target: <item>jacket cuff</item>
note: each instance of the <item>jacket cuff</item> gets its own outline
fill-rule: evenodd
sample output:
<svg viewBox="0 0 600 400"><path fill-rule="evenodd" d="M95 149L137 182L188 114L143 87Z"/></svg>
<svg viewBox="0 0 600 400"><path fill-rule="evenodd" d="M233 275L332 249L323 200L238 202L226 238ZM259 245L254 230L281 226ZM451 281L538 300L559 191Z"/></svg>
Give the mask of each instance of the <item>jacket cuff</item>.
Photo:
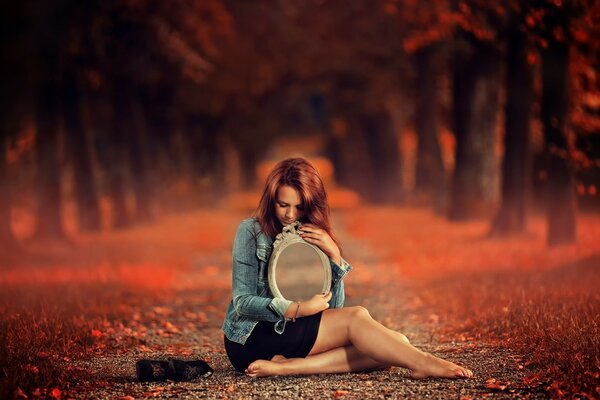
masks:
<svg viewBox="0 0 600 400"><path fill-rule="evenodd" d="M269 303L269 308L275 312L280 318L276 323L275 321L274 329L277 334L282 334L284 330L286 321L285 314L288 308L293 302L280 297L276 297L272 299L270 305Z"/></svg>
<svg viewBox="0 0 600 400"><path fill-rule="evenodd" d="M330 262L332 269L332 280L334 283L339 281L343 279L346 275L346 274L352 270L352 266L345 260L342 257L341 260L340 265L339 265L332 260L330 258Z"/></svg>

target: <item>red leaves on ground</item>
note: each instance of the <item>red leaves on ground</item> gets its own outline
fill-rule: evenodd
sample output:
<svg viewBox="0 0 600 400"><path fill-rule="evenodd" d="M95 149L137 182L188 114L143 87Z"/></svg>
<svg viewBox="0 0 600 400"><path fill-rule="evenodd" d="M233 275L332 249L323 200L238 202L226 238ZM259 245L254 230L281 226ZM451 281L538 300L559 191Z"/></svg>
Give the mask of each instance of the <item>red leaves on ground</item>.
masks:
<svg viewBox="0 0 600 400"><path fill-rule="evenodd" d="M100 338L102 336L102 332L101 331L96 329L92 329L90 335L91 337L96 338Z"/></svg>
<svg viewBox="0 0 600 400"><path fill-rule="evenodd" d="M485 387L489 389L500 391L504 391L510 384L510 381L502 382L494 378L490 378L486 380L486 382Z"/></svg>
<svg viewBox="0 0 600 400"><path fill-rule="evenodd" d="M341 397L346 395L350 393L350 391L348 390L341 389L337 389L333 394L334 397Z"/></svg>
<svg viewBox="0 0 600 400"><path fill-rule="evenodd" d="M14 398L17 399L27 399L28 397L23 391L20 387L17 387L17 388L14 393Z"/></svg>

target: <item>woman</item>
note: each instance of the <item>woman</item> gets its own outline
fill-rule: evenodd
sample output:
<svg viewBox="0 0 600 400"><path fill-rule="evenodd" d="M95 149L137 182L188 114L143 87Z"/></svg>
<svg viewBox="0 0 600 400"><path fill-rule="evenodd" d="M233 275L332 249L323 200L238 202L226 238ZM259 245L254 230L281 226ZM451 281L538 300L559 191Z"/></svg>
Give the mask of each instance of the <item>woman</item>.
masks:
<svg viewBox="0 0 600 400"><path fill-rule="evenodd" d="M232 296L223 325L225 348L232 365L239 371L253 377L281 375L354 372L390 366L410 368L413 377L420 378L428 377L469 378L474 375L470 370L424 352L411 345L405 335L387 328L373 319L364 307L343 307L344 299L343 277L353 268L341 257L340 242L333 234L329 218L329 208L323 183L317 170L303 158L291 158L279 162L268 176L255 217L244 220L238 228L233 249ZM329 257L332 270L332 285L329 293L319 294L304 302L295 302L273 297L267 283L267 266L274 238L284 226L294 222L301 221L301 237L309 243L317 246Z"/></svg>

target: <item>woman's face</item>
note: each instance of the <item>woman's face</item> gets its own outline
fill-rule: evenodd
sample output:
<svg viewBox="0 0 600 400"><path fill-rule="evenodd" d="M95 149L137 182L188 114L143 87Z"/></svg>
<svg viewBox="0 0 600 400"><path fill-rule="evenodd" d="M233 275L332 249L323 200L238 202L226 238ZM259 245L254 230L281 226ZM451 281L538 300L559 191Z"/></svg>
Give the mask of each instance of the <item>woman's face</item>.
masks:
<svg viewBox="0 0 600 400"><path fill-rule="evenodd" d="M286 185L279 187L276 194L275 205L275 210L276 216L280 223L284 226L301 219L304 215L304 206L301 202L301 199L298 193L293 187Z"/></svg>

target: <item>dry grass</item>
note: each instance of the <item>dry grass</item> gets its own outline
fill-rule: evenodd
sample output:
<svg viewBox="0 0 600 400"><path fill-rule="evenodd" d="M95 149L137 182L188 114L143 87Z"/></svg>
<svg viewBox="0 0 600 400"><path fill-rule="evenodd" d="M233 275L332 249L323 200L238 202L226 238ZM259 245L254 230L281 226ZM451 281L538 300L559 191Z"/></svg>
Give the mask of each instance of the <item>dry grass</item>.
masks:
<svg viewBox="0 0 600 400"><path fill-rule="evenodd" d="M428 311L420 315L437 314L442 327L438 340L458 340L472 338L484 343L512 348L524 355L517 366L532 370L526 385L542 384L556 395L585 393L598 398L598 373L600 369L600 297L596 290L600 285L599 263L600 245L598 241L600 226L598 217L580 220L579 245L550 250L544 245L543 226L538 220L532 221L531 234L526 237L502 240L485 238L487 223L452 224L423 210L362 208L344 213L345 227L350 233L371 244L401 280L413 282L420 296L415 305ZM1 271L0 280L0 398L11 398L18 387L27 395L67 397L70 384L80 372L69 367L69 361L103 349L105 338L102 333L111 325L128 318L130 310L123 305L132 301L131 291L185 288L193 283L214 286L229 285L230 277L218 268L230 255L231 241L241 213L209 211L169 218L147 227L110 234L78 236L72 248L49 249L41 244L34 251L45 259L61 260L40 266L29 264ZM358 267L352 274L362 273Z"/></svg>
<svg viewBox="0 0 600 400"><path fill-rule="evenodd" d="M240 219L239 213L215 210L201 210L185 214L166 216L152 224L121 231L86 234L71 231L69 241L25 241L20 252L0 252L0 379L0 398L13 398L17 389L29 397L68 397L69 385L76 381L80 372L69 365L71 359L83 358L95 352L102 352L108 344L105 332L121 322L132 319L131 304L146 298L155 298L171 290L186 289L191 285L215 288L230 284L230 270L223 273L217 268L223 258L230 256L231 242ZM16 220L17 228L24 238L31 229L32 219L26 215ZM14 257L6 262L8 256Z"/></svg>
<svg viewBox="0 0 600 400"><path fill-rule="evenodd" d="M516 364L517 368L529 368L532 373L524 383L528 385L544 385L553 395L585 393L591 398L600 395L598 383L600 368L600 295L597 290L600 285L600 277L596 269L600 258L596 256L582 261L578 264L543 272L523 272L517 271L475 275L430 283L419 292L422 305L444 317L443 328L439 333L442 338L464 338L513 349L523 356Z"/></svg>
<svg viewBox="0 0 600 400"><path fill-rule="evenodd" d="M543 385L554 397L578 395L596 398L600 396L600 294L597 289L600 285L600 241L600 217L596 215L579 216L578 225L578 244L551 249L544 242L545 223L542 218L532 218L528 235L516 238L492 239L486 237L489 226L486 221L452 224L424 209L366 209L347 217L349 231L369 242L398 273L398 279L414 283L419 294L413 303L420 313L440 321L439 341L460 341L473 339L482 344L508 347L524 355L514 367L532 371L524 384L531 386Z"/></svg>
<svg viewBox="0 0 600 400"><path fill-rule="evenodd" d="M30 396L60 397L68 387L68 382L73 380L81 372L68 367L72 357L83 357L94 349L98 339L97 329L105 324L110 314L117 310L119 294L115 287L98 284L94 285L25 285L16 286L3 286L0 296L0 362L2 369L0 378L0 398L12 398L18 390Z"/></svg>

